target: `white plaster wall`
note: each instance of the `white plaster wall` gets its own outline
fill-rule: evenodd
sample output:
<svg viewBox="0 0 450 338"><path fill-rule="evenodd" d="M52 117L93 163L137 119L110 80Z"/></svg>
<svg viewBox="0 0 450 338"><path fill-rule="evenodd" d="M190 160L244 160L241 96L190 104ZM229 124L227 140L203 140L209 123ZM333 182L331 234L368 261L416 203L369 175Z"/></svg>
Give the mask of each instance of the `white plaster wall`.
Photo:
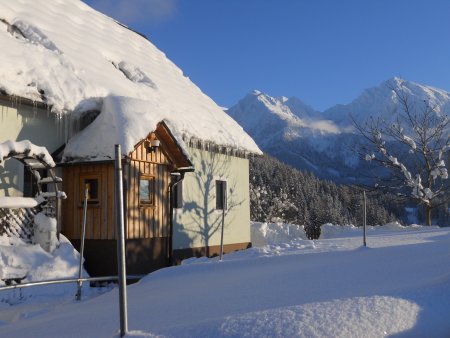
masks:
<svg viewBox="0 0 450 338"><path fill-rule="evenodd" d="M9 140L18 141L28 139L34 144L47 147L50 154L64 143L64 119L61 119L44 109L29 106L16 101L0 101L0 143ZM0 196L21 196L23 187L23 166L17 161L12 159L7 161L3 167L0 166Z"/></svg>
<svg viewBox="0 0 450 338"><path fill-rule="evenodd" d="M191 159L195 167L195 173L187 173L183 182L183 209L175 209L173 248L178 249L216 245L220 245L220 237L222 217L222 212L215 210L216 202L215 196L216 192L215 179L227 180L228 190L228 209L225 216L224 244L241 243L250 242L249 171L248 160L236 157L190 148Z"/></svg>

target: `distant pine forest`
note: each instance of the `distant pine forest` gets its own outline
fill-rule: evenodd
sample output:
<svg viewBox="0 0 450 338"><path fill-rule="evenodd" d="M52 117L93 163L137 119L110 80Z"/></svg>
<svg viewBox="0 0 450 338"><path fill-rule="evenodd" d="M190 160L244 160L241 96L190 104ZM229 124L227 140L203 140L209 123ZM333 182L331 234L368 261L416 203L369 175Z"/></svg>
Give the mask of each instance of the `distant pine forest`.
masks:
<svg viewBox="0 0 450 338"><path fill-rule="evenodd" d="M318 226L328 223L343 225L348 224L359 226L363 224L363 191L366 190L367 225L382 225L390 222L397 221L404 225L413 223L424 224L423 209L406 198L399 198L393 194L357 186L336 184L331 181L319 179L312 174L304 171L300 171L268 155L251 157L250 162L250 183L251 217L252 221L269 222L283 222L309 226ZM450 218L448 204L434 210L433 219L433 224L444 226L450 226Z"/></svg>

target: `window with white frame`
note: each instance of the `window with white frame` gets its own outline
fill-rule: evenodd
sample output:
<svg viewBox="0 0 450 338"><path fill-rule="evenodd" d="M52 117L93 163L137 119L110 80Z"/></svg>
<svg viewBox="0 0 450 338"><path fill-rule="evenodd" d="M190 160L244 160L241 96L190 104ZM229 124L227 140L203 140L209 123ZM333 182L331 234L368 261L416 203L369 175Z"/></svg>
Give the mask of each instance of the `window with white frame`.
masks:
<svg viewBox="0 0 450 338"><path fill-rule="evenodd" d="M139 204L142 206L154 206L155 204L155 177L153 176L144 175L140 175L139 180Z"/></svg>

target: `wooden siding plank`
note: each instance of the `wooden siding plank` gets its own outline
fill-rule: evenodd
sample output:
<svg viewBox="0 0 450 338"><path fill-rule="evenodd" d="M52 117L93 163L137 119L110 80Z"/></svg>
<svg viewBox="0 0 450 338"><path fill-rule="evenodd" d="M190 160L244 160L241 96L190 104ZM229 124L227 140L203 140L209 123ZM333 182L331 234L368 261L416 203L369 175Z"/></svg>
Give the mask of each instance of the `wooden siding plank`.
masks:
<svg viewBox="0 0 450 338"><path fill-rule="evenodd" d="M81 225L80 220L79 201L80 192L79 189L79 181L80 177L79 176L80 170L79 166L75 166L74 169L74 190L75 192L73 200L74 220L74 238L78 239L82 238L80 236L80 227Z"/></svg>
<svg viewBox="0 0 450 338"><path fill-rule="evenodd" d="M162 182L163 178L162 166L158 165L157 172L158 170L157 181L158 190L157 188L158 198L157 197L158 208L158 219L157 230L158 228L157 235L159 237L161 237L162 227L162 215L164 206L162 202L163 192L162 190L163 188Z"/></svg>
<svg viewBox="0 0 450 338"><path fill-rule="evenodd" d="M101 203L102 207L101 214L101 220L99 238L104 239L108 238L107 237L107 221L108 203L107 196L108 192L107 177L107 164L103 165L101 170L102 174L101 179Z"/></svg>
<svg viewBox="0 0 450 338"><path fill-rule="evenodd" d="M114 166L110 165L109 167L108 174L108 184L109 188L108 201L110 207L108 208L112 211L109 215L108 230L108 238L111 239L116 239L117 235L116 234L116 207L115 202L116 198L115 185L114 186L115 180L115 175Z"/></svg>
<svg viewBox="0 0 450 338"><path fill-rule="evenodd" d="M107 166L106 171L106 200L106 209L105 207L106 213L106 221L105 238L108 239L113 239L112 233L114 224L113 223L113 190L111 186L110 179L111 181L111 174L109 166Z"/></svg>

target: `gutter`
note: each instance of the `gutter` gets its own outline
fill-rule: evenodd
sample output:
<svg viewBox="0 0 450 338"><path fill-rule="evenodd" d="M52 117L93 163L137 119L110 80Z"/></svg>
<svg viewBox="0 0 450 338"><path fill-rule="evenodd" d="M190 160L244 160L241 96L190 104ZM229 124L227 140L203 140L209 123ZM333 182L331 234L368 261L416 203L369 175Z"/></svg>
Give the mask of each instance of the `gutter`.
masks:
<svg viewBox="0 0 450 338"><path fill-rule="evenodd" d="M178 168L170 174L172 179L169 185L169 203L170 215L169 225L168 248L168 257L169 261L168 265L170 266L174 265L173 258L173 227L174 207L173 194L173 190L184 178L185 173L190 172L194 172L195 168L191 166L189 167L182 167Z"/></svg>

